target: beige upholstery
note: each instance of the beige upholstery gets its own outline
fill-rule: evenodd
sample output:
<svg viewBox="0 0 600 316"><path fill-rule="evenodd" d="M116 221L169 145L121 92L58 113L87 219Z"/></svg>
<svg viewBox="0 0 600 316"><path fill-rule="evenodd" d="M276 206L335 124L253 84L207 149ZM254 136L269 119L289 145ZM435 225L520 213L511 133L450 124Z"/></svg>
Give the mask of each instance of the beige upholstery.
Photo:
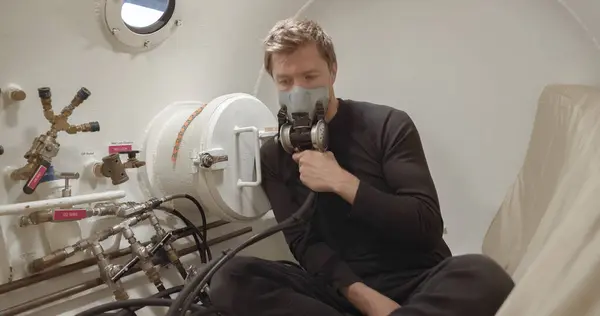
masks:
<svg viewBox="0 0 600 316"><path fill-rule="evenodd" d="M546 87L540 98L532 135L524 164L515 183L509 191L484 240L482 252L497 260L513 277L517 285L497 315L502 316L573 316L600 315L600 89L573 85L554 85Z"/></svg>

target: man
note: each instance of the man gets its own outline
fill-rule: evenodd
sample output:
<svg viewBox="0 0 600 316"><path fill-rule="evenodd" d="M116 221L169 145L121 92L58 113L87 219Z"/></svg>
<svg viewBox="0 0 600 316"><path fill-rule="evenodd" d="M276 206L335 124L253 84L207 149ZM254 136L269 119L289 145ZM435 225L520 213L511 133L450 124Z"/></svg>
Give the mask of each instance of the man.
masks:
<svg viewBox="0 0 600 316"><path fill-rule="evenodd" d="M262 148L262 182L278 222L296 212L308 193L308 189L318 192L315 214L310 224L283 231L285 239L302 268L289 264L247 257L236 257L221 270L211 281L211 298L214 304L235 316L304 315L348 315L493 316L514 286L510 276L492 260L482 255L453 256L442 238L443 226L437 194L425 157L418 132L410 117L403 111L382 105L335 98L333 87L337 71L336 55L331 39L314 21L283 20L277 23L266 38L265 69L274 79L279 91L287 92L299 87L306 89L325 87L329 88L329 101L325 109L329 132L328 152L309 150L289 155L276 140L268 142Z"/></svg>

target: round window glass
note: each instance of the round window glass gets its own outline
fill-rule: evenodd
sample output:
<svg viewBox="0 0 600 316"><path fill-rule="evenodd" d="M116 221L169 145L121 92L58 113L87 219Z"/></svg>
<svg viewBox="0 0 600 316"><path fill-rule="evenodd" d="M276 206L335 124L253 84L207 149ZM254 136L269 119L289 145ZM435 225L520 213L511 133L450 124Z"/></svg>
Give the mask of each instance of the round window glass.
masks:
<svg viewBox="0 0 600 316"><path fill-rule="evenodd" d="M126 26L134 32L140 34L147 34L155 32L167 24L170 18L172 17L175 5L175 0L124 0L121 12L121 17Z"/></svg>

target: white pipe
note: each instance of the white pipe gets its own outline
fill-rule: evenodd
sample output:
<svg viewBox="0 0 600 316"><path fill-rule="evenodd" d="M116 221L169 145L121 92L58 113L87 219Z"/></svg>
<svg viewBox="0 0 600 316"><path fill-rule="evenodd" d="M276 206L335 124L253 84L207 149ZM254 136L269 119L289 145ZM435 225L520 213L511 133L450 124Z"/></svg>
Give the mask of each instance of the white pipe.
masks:
<svg viewBox="0 0 600 316"><path fill-rule="evenodd" d="M120 191L111 191L100 193L95 193L75 196L69 197L65 197L36 201L5 205L0 205L0 216L21 214L26 211L32 211L52 208L69 207L74 205L118 199L127 196L124 191L118 190Z"/></svg>

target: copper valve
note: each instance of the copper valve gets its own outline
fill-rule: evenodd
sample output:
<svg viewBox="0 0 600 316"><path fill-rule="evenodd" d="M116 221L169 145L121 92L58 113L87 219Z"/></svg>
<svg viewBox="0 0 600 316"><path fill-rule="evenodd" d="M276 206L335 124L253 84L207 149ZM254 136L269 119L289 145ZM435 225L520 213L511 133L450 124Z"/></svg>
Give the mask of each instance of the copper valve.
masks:
<svg viewBox="0 0 600 316"><path fill-rule="evenodd" d="M98 163L93 166L93 173L98 177L104 177L111 178L113 185L118 185L124 183L129 180L128 176L125 169L138 168L145 166L146 162L138 160L136 156L139 151L128 151L109 155L103 158L102 159L102 163ZM120 154L127 154L128 158L126 162L121 162Z"/></svg>
<svg viewBox="0 0 600 316"><path fill-rule="evenodd" d="M46 171L49 167L53 158L57 155L61 145L56 140L58 132L64 131L70 134L74 134L78 132L96 132L100 130L99 122L91 122L79 125L72 125L67 121L74 109L86 100L92 94L85 88L81 88L76 94L69 105L64 108L58 116L52 110L51 90L47 87L37 89L42 104L44 116L51 125L50 129L45 133L35 138L31 147L24 157L27 161L26 165L12 172L10 176L14 181L23 180L28 180L23 188L23 192L27 194L32 194L39 184Z"/></svg>

